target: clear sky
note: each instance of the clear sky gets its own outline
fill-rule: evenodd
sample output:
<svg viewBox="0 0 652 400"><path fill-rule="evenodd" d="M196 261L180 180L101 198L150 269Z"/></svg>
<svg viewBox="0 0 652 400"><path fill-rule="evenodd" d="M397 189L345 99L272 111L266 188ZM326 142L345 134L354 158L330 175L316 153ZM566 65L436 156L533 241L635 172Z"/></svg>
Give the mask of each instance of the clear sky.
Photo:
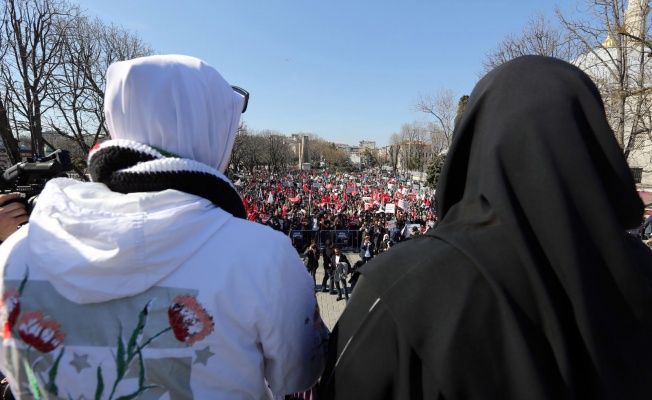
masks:
<svg viewBox="0 0 652 400"><path fill-rule="evenodd" d="M233 85L241 86L251 93L249 107L243 117L249 127L256 130L271 129L286 135L302 132L314 133L329 141L356 145L362 140L373 140L380 146L387 145L391 134L400 130L402 124L427 118L425 114L414 111L413 106L419 94L435 93L439 88L451 88L458 95L469 94L478 79L485 54L511 32L520 32L530 16L539 11L552 18L556 2L567 8L570 0L296 0L75 0L88 14L134 31L160 54L185 54L201 58L213 66Z"/></svg>

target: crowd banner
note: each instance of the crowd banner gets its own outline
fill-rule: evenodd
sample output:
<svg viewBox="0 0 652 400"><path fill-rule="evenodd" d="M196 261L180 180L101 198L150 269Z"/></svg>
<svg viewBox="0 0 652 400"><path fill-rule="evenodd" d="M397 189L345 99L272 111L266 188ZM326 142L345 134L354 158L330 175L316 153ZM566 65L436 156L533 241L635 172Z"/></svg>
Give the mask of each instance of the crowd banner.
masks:
<svg viewBox="0 0 652 400"><path fill-rule="evenodd" d="M359 250L360 244L360 234L358 230L325 230L321 231L301 230L293 230L288 233L293 245L301 255L310 244L312 240L316 241L320 248L324 248L328 239L335 245L345 251L355 250L355 251Z"/></svg>
<svg viewBox="0 0 652 400"><path fill-rule="evenodd" d="M395 213L395 204L389 203L388 202L385 206L385 213Z"/></svg>
<svg viewBox="0 0 652 400"><path fill-rule="evenodd" d="M398 202L397 206L403 210L407 210L408 206L408 202L404 199L399 199Z"/></svg>

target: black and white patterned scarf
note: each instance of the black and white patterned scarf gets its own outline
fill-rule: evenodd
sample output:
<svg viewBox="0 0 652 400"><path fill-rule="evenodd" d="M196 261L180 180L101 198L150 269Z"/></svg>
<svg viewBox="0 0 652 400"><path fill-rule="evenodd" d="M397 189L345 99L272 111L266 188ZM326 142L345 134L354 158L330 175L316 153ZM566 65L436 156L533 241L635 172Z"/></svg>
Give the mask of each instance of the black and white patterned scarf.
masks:
<svg viewBox="0 0 652 400"><path fill-rule="evenodd" d="M123 193L146 192L152 192L172 189L199 196L209 200L216 205L238 218L246 218L246 212L241 198L229 181L222 173L198 161L183 158L135 141L119 139L107 141L96 146L90 151L88 160L89 172L93 181L103 183L113 191Z"/></svg>

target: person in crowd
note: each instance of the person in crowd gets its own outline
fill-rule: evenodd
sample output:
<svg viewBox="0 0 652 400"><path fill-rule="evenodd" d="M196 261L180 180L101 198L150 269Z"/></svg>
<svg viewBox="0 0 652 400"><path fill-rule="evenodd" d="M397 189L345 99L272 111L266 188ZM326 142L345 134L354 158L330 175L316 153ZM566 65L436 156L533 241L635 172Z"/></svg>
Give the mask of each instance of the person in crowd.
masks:
<svg viewBox="0 0 652 400"><path fill-rule="evenodd" d="M355 262L351 268L350 274L351 276L349 280L349 283L351 287L351 293L352 293L358 280L360 276L360 269L364 264L362 260L359 260Z"/></svg>
<svg viewBox="0 0 652 400"><path fill-rule="evenodd" d="M554 58L527 56L504 63L482 78L472 93L455 131L436 192L439 224L431 233L415 237L362 268L355 295L338 321L331 338L327 366L321 380L321 398L338 399L650 399L652 394L652 252L625 231L639 224L644 209L627 164L607 120L599 91L589 77L575 66Z"/></svg>
<svg viewBox="0 0 652 400"><path fill-rule="evenodd" d="M652 238L652 215L648 215L645 219L642 227L643 233L645 239L649 239Z"/></svg>
<svg viewBox="0 0 652 400"><path fill-rule="evenodd" d="M385 234L379 246L378 252L379 254L387 251L392 246L392 242L390 241L389 234Z"/></svg>
<svg viewBox="0 0 652 400"><path fill-rule="evenodd" d="M30 218L30 222L0 245L1 292L0 317L5 332L0 350L0 370L8 377L13 394L19 399L163 397L173 399L248 399L299 392L313 386L322 371L328 332L320 318L311 279L286 235L247 220L243 202L230 181L224 176L242 112L247 108L248 92L230 85L214 68L198 58L178 55L156 55L111 64L106 75L105 116L112 139L94 147L89 154L90 183L60 178L48 181Z"/></svg>
<svg viewBox="0 0 652 400"><path fill-rule="evenodd" d="M379 218L378 218L373 228L374 246L377 255L378 254L382 240L386 232L383 219Z"/></svg>
<svg viewBox="0 0 652 400"><path fill-rule="evenodd" d="M0 194L0 243L6 240L11 235L17 231L21 225L25 224L28 220L28 216L24 202L19 201L21 198L20 194L16 193L9 193L7 194Z"/></svg>
<svg viewBox="0 0 652 400"><path fill-rule="evenodd" d="M364 237L364 241L360 249L360 257L363 261L363 263L366 263L371 260L374 256L374 245L371 241L371 239L369 235L368 235Z"/></svg>
<svg viewBox="0 0 652 400"><path fill-rule="evenodd" d="M337 301L343 300L342 294L344 294L344 297L348 302L349 298L349 294L346 279L350 268L350 264L348 258L341 251L340 247L334 247L334 253L331 261L334 271L334 280L337 291L338 296Z"/></svg>
<svg viewBox="0 0 652 400"><path fill-rule="evenodd" d="M371 231L370 227L366 221L362 221L359 230L359 242L357 243L363 243L365 239L365 237L367 237L371 235Z"/></svg>
<svg viewBox="0 0 652 400"><path fill-rule="evenodd" d="M401 233L401 229L396 225L390 229L390 234L389 232L390 238L391 243L392 241L392 246L400 242L402 237Z"/></svg>
<svg viewBox="0 0 652 400"><path fill-rule="evenodd" d="M318 267L319 253L316 242L313 239L310 244L304 253L304 261L305 265L313 280L313 285L316 290L316 271Z"/></svg>
<svg viewBox="0 0 652 400"><path fill-rule="evenodd" d="M330 294L336 294L334 283L334 278L332 261L332 257L334 254L334 248L333 243L330 239L326 241L326 245L322 250L322 255L324 274L321 285L321 292L327 292L330 290ZM329 281L330 285L326 286Z"/></svg>

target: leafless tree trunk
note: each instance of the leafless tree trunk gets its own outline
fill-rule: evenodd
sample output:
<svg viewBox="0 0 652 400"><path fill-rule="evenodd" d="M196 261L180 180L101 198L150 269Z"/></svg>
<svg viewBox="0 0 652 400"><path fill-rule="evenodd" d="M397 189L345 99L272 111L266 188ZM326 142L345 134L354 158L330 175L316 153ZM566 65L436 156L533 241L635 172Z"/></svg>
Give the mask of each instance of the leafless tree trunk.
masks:
<svg viewBox="0 0 652 400"><path fill-rule="evenodd" d="M7 54L2 61L4 65L2 80L5 87L13 91L11 98L12 107L20 118L15 124L18 129L31 132L32 150L42 156L44 151L42 118L44 114L53 106L48 100L48 96L54 84L53 79L54 72L61 64L61 51L70 24L79 14L79 8L63 0L4 0L2 11L2 34L8 42Z"/></svg>
<svg viewBox="0 0 652 400"><path fill-rule="evenodd" d="M101 139L108 137L108 132L105 124L104 103L105 74L108 66L114 62L153 54L152 49L137 36L125 30L108 25L97 19L91 20L83 16L75 19L68 29L68 33L62 49L62 63L54 75L55 85L48 95L55 106L48 119L48 124L51 130L75 143L84 154Z"/></svg>
<svg viewBox="0 0 652 400"><path fill-rule="evenodd" d="M6 106L7 102L6 99L10 96L10 92L6 86L0 80L0 135L2 138L3 143L9 157L9 160L12 165L21 161L18 141L14 136L9 117L9 111ZM4 36L5 35L0 35L0 59L3 60L7 52L8 46L8 42ZM0 60L0 70L4 70L5 66ZM2 31L2 26L0 26L0 31ZM0 76L3 76L2 72L0 72Z"/></svg>
<svg viewBox="0 0 652 400"><path fill-rule="evenodd" d="M403 144L402 140L401 135L397 133L393 133L390 137L390 149L389 153L390 163L392 169L395 175L398 171L399 155Z"/></svg>
<svg viewBox="0 0 652 400"><path fill-rule="evenodd" d="M428 128L430 136L430 142L433 153L437 154L450 146L455 126L455 118L457 114L457 101L458 97L453 90L441 88L435 94L420 94L414 106L415 110L425 113L430 117L434 117L434 121L428 124Z"/></svg>
<svg viewBox="0 0 652 400"><path fill-rule="evenodd" d="M426 145L425 139L427 134L425 125L421 122L415 121L416 122L403 124L401 128L401 132L396 136L392 135L392 141L398 142L400 146L397 163L399 164L403 172L410 170L423 170L424 163L423 150Z"/></svg>
<svg viewBox="0 0 652 400"><path fill-rule="evenodd" d="M627 3L623 0L582 0L583 10L582 18L569 19L557 8L557 15L577 45L584 50L584 54L576 59L575 63L592 77L601 92L607 115L618 142L629 162L640 155L641 143L650 137L649 113L650 109L650 62L647 54L650 50L648 37L650 10L648 5L643 2L628 1L632 6L626 15ZM641 17L632 18L631 12Z"/></svg>
<svg viewBox="0 0 652 400"><path fill-rule="evenodd" d="M263 155L270 169L274 172L278 172L286 169L290 157L289 155L290 151L287 138L278 132L269 130L263 130L258 134L264 143L264 147L265 151Z"/></svg>
<svg viewBox="0 0 652 400"><path fill-rule="evenodd" d="M507 61L525 55L537 55L555 57L567 61L574 59L579 54L577 48L571 39L567 30L562 26L557 25L549 20L541 13L536 13L528 19L528 22L520 34L512 33L508 35L494 48L487 53L484 61L483 61L484 73L488 72Z"/></svg>

